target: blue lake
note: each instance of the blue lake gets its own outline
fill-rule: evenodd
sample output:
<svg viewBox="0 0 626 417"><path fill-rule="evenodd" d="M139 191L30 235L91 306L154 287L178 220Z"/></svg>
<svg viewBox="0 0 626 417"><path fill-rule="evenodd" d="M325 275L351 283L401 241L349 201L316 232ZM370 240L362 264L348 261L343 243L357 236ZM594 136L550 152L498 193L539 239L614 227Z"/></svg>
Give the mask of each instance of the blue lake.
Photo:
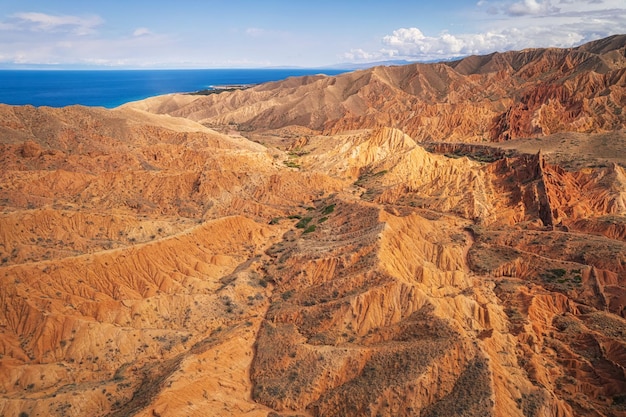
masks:
<svg viewBox="0 0 626 417"><path fill-rule="evenodd" d="M264 82L281 80L293 76L299 76L323 73L327 75L335 75L346 71L340 70L302 69L204 69L202 70L0 70L0 103L15 105L26 105L60 107L77 104L91 106L116 107L125 103L157 95L179 92L191 92L206 89L214 86L240 84L255 84Z"/></svg>

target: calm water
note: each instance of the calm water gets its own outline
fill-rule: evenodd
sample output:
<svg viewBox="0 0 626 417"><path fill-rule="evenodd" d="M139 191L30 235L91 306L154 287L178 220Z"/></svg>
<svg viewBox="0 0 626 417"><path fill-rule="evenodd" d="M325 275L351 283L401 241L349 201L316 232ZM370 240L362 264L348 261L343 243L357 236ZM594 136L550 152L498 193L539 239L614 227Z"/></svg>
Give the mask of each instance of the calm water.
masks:
<svg viewBox="0 0 626 417"><path fill-rule="evenodd" d="M59 107L77 104L93 106L115 107L130 101L138 100L157 95L178 92L192 92L220 85L243 84L254 84L263 82L281 80L291 76L298 76L322 73L329 75L335 75L345 71L339 70L301 69L212 69L208 70L110 70L95 71L89 70L0 70L0 103L15 105L26 105Z"/></svg>

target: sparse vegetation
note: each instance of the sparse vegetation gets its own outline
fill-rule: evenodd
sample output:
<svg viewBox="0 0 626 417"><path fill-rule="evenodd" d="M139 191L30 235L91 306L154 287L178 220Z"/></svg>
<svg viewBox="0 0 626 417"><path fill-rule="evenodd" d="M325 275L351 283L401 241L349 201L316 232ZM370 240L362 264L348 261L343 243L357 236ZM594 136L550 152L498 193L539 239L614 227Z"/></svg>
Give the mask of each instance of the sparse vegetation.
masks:
<svg viewBox="0 0 626 417"><path fill-rule="evenodd" d="M310 153L310 151L303 150L302 148L297 148L290 151L289 154L290 157L300 157L306 155Z"/></svg>
<svg viewBox="0 0 626 417"><path fill-rule="evenodd" d="M334 212L335 206L335 204L331 204L331 205L325 207L322 211L322 215L325 216L326 216Z"/></svg>
<svg viewBox="0 0 626 417"><path fill-rule="evenodd" d="M567 270L560 268L556 268L554 269L550 269L543 273L541 276L545 281L553 283L555 282L559 284L566 284L566 283L578 285L582 284L582 277L580 274L580 270L567 271Z"/></svg>
<svg viewBox="0 0 626 417"><path fill-rule="evenodd" d="M370 172L366 172L359 176L357 180L354 184L358 186L362 186L367 182L382 176L388 173L388 170L384 170L374 173Z"/></svg>
<svg viewBox="0 0 626 417"><path fill-rule="evenodd" d="M299 169L301 166L299 164L292 160L287 160L283 161L283 163L284 165L290 168L294 168Z"/></svg>
<svg viewBox="0 0 626 417"><path fill-rule="evenodd" d="M296 223L295 227L298 228L303 229L307 228L307 227L312 220L314 218L310 217L302 217L299 222Z"/></svg>

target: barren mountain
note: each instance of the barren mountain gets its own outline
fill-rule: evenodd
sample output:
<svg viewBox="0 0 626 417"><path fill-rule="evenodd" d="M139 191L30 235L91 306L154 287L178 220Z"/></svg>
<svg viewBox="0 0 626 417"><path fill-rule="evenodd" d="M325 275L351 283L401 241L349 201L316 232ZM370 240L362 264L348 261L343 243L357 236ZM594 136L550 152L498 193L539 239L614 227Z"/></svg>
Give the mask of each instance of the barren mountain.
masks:
<svg viewBox="0 0 626 417"><path fill-rule="evenodd" d="M158 97L132 105L156 113L164 113L189 118L209 126L234 125L244 130L275 129L293 125L303 126L328 135L361 128L392 127L400 129L418 141L503 141L520 137L541 136L562 132L594 133L623 129L626 125L626 115L622 110L626 105L626 35L619 35L570 49L531 49L518 52L495 53L487 56L472 56L451 63L421 64L367 69L333 77L317 76L304 77L260 85L246 90L205 96L177 95Z"/></svg>
<svg viewBox="0 0 626 417"><path fill-rule="evenodd" d="M380 68L333 77L307 77L206 96L180 95L158 97L112 110L76 106L62 109L0 106L0 416L13 416L626 416L626 171L624 119L625 36L618 36L567 50L536 50L471 57L452 63ZM484 137L508 144L468 143Z"/></svg>

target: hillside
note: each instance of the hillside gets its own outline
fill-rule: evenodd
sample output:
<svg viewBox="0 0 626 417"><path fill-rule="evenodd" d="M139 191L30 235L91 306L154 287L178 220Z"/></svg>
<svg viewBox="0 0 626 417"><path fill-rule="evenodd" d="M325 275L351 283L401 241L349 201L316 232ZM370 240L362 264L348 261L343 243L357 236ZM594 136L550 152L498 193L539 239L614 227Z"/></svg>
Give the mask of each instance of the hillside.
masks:
<svg viewBox="0 0 626 417"><path fill-rule="evenodd" d="M157 97L109 110L76 106L61 109L0 106L0 416L271 416L626 416L626 168L624 124L626 53L626 36L618 36L567 50L531 50L468 58L452 63L379 68L331 77L305 77L207 96L179 95Z"/></svg>
<svg viewBox="0 0 626 417"><path fill-rule="evenodd" d="M296 125L326 134L332 134L363 128L392 127L400 129L418 141L478 142L487 141L504 141L517 138L542 136L563 132L595 133L625 129L626 115L622 110L626 105L626 35L619 35L571 49L531 49L518 52L495 53L487 56L471 56L455 62L432 64L415 64L391 67L377 67L332 77L314 76L289 79L235 92L200 96L173 95L158 97L130 105L155 113L164 113L191 119L211 127L233 125L242 130L277 129Z"/></svg>

